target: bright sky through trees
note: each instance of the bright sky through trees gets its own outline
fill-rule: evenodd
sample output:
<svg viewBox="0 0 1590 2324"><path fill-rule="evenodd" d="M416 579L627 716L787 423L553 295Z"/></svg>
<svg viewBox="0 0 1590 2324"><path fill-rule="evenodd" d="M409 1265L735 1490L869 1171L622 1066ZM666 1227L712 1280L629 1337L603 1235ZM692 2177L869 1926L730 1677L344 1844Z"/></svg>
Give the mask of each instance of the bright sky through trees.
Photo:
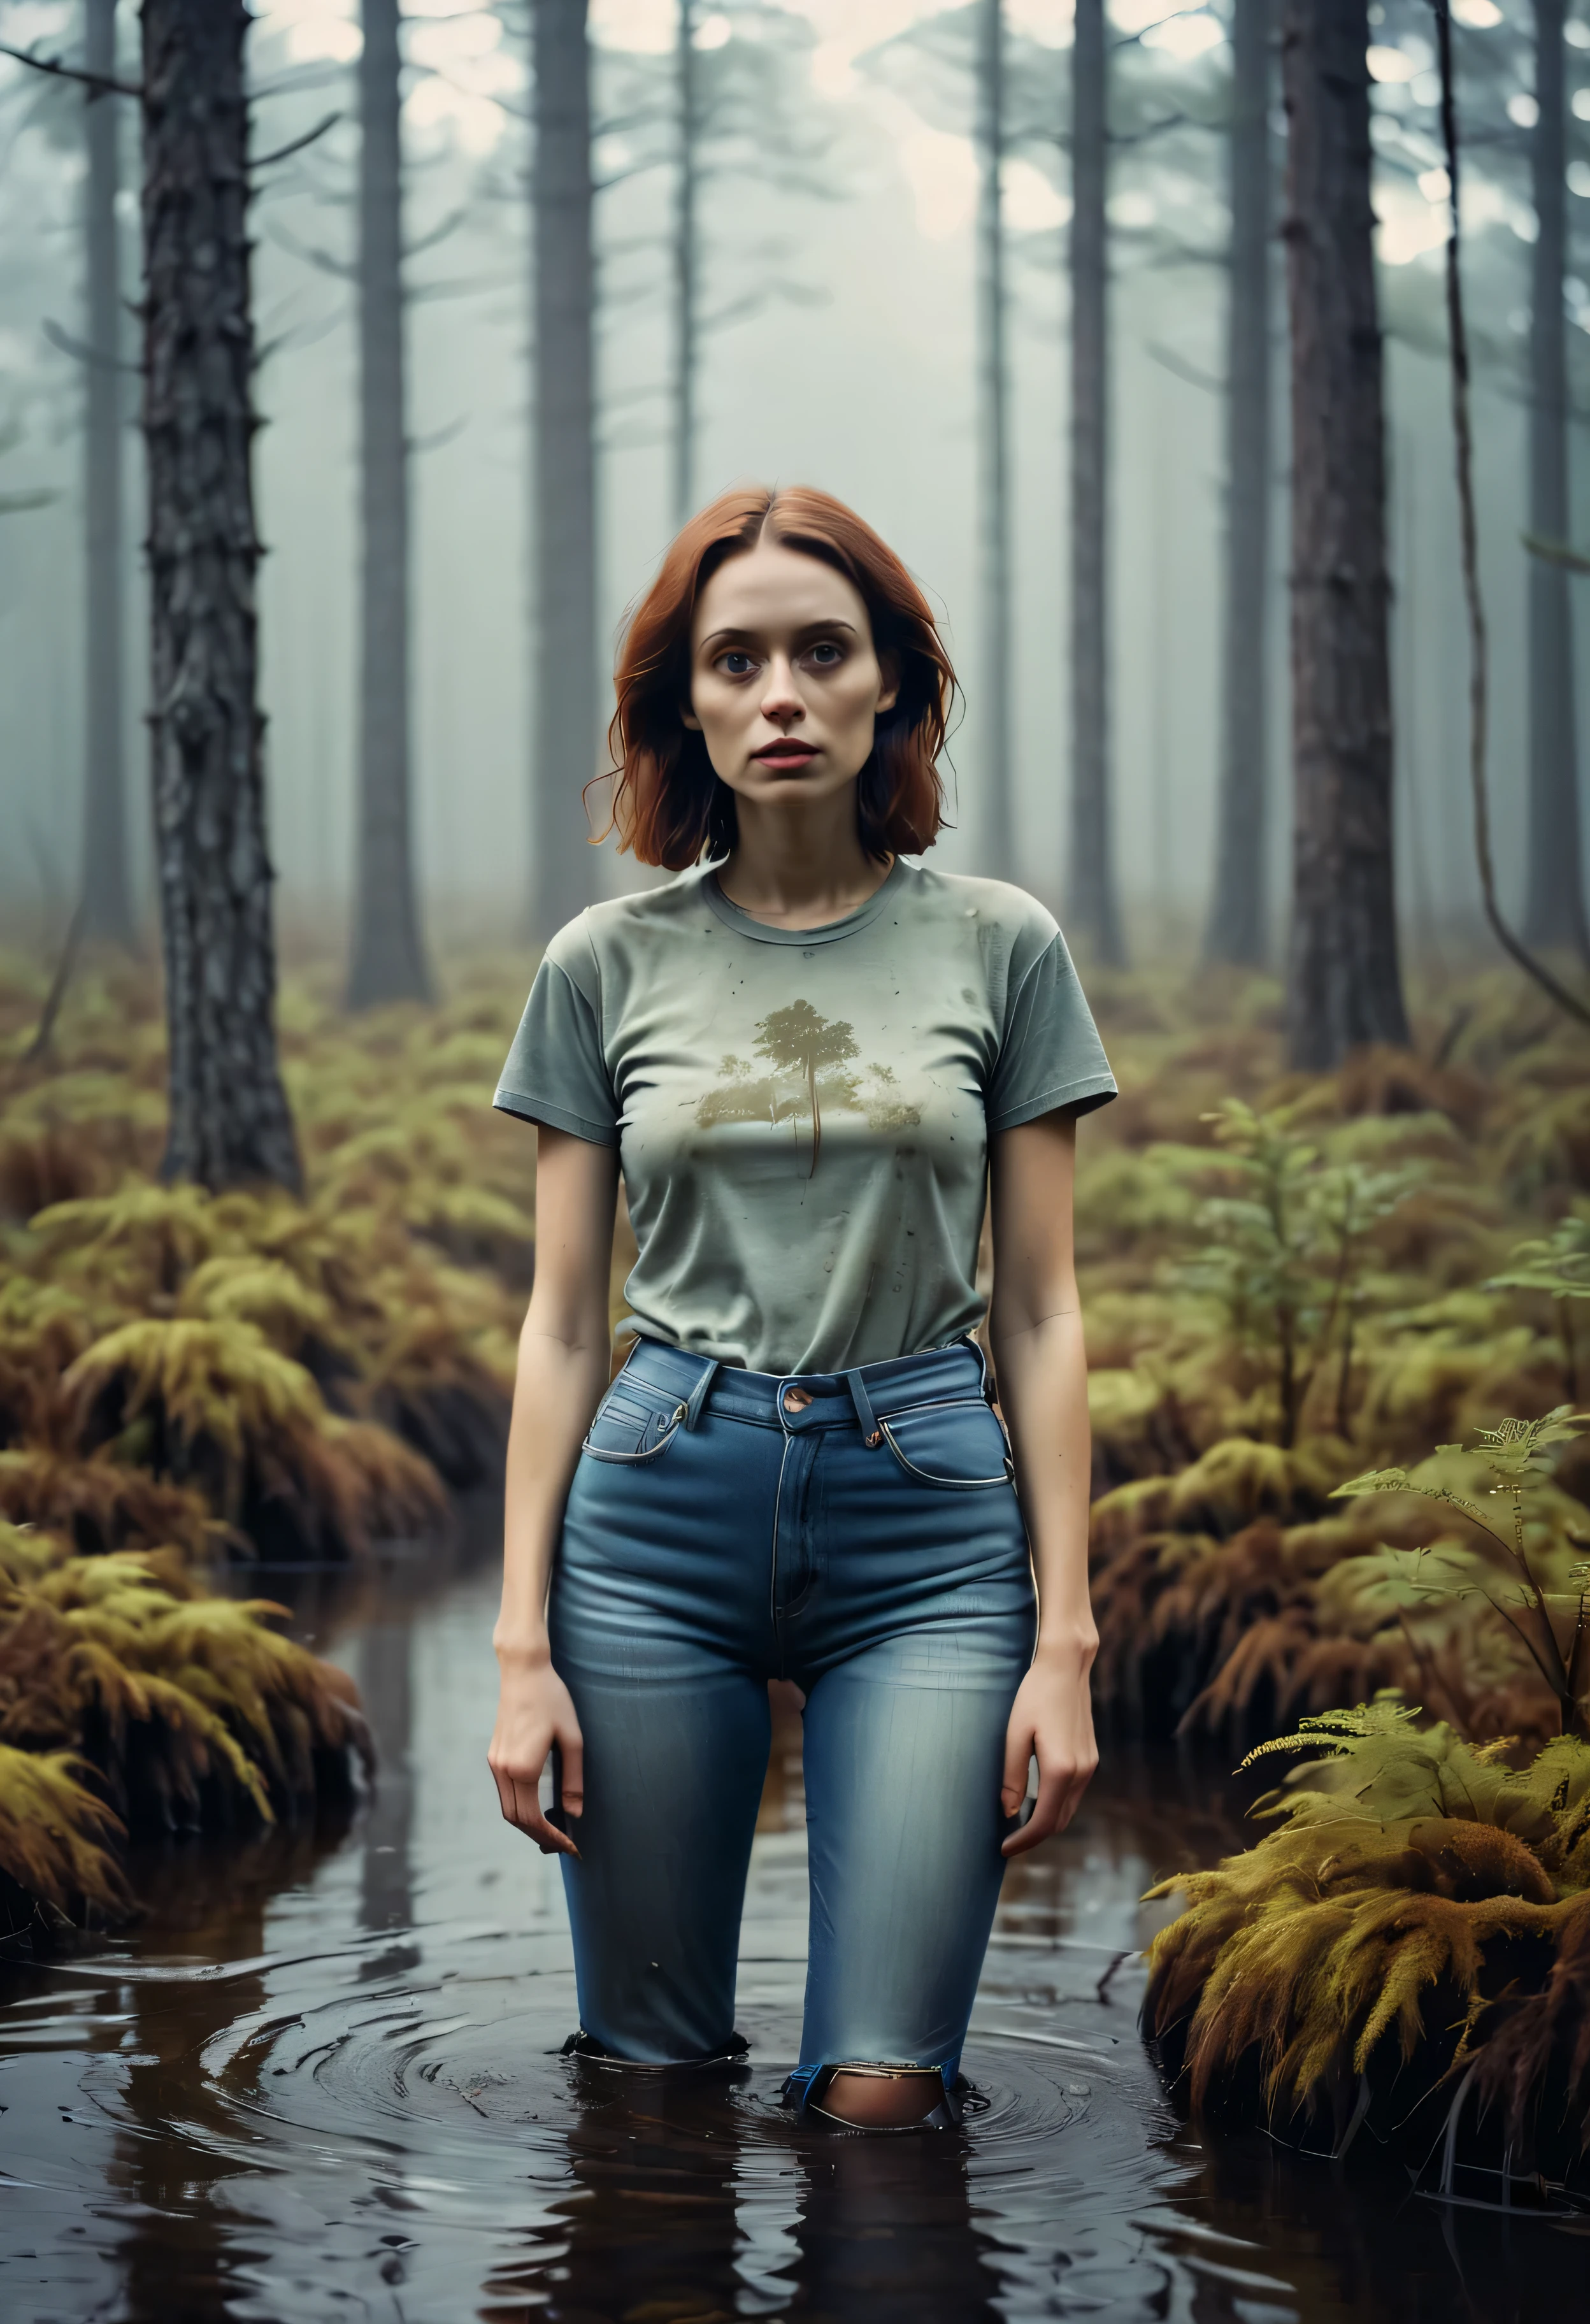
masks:
<svg viewBox="0 0 1590 2324"><path fill-rule="evenodd" d="M931 241L962 231L976 202L976 164L970 139L928 125L897 93L871 85L855 69L857 59L916 24L951 11L960 0L790 0L792 13L807 17L817 37L810 60L813 88L823 98L849 98L867 106L890 138L914 199L918 228ZM463 0L407 0L407 54L419 72L405 101L409 129L455 138L466 154L487 155L513 125L505 104L520 97L526 78L520 50L494 10ZM347 62L358 52L357 0L260 0L260 35L280 35L292 63ZM1414 182L1390 180L1378 191L1379 254L1385 264L1402 265L1438 249L1445 239L1445 189L1432 148L1431 167ZM1113 0L1108 13L1117 32L1179 60L1190 61L1219 48L1227 37L1221 12L1193 0ZM676 38L676 0L590 0L594 41L608 51L664 55ZM1006 224L1016 234L1052 232L1070 219L1070 197L1033 161L1013 160L1004 176ZM1383 90L1406 92L1420 106L1433 103L1434 51L1429 42L1411 35L1369 49L1370 75ZM1006 19L1012 32L1056 49L1070 45L1071 0L1007 0ZM1466 224L1504 224L1527 241L1532 225L1525 207L1475 174L1466 192ZM70 9L41 2L10 10L13 39L50 37L66 30ZM1473 31L1503 22L1495 0L1455 0L1454 18ZM696 30L698 46L720 46L733 35L729 16L707 12ZM1520 90L1508 111L1524 127L1530 97Z"/></svg>

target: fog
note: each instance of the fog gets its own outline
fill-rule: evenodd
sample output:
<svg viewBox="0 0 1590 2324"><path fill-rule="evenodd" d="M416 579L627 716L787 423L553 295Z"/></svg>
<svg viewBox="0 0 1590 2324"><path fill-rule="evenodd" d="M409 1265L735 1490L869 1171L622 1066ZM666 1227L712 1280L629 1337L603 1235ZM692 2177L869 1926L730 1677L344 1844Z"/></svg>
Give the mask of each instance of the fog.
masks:
<svg viewBox="0 0 1590 2324"><path fill-rule="evenodd" d="M978 870L981 818L972 86L956 66L956 13L923 0L796 0L774 46L783 112L823 143L820 165L782 166L777 136L735 140L703 189L708 310L730 310L704 344L697 472L700 498L740 479L814 483L849 500L900 550L940 610L966 695L952 747L956 825L938 850L947 868ZM523 10L422 0L406 9L408 222L411 241L463 215L409 270L414 485L415 786L419 875L436 928L514 935L527 874L529 703L527 97ZM357 149L354 0L260 0L252 41L256 153L287 143L335 108L344 118L303 154L262 172L255 210L259 523L269 549L260 603L271 830L287 931L334 927L350 892L356 660L356 411L349 198ZM1115 769L1122 890L1139 954L1193 939L1208 898L1219 727L1223 147L1217 136L1120 150L1114 208L1112 582ZM0 59L0 900L14 926L64 918L77 882L83 747L81 363L81 94ZM1381 249L1387 391L1401 899L1412 944L1461 940L1477 910L1467 798L1465 645L1440 308L1440 208L1411 185L1405 154L1383 171ZM669 537L667 226L666 129L634 120L637 97L666 106L674 33L672 0L597 0L597 112L625 122L599 138L601 609L612 639ZM1067 831L1065 155L1060 118L1007 166L1018 835L1028 884L1058 904ZM1503 900L1519 897L1524 806L1526 431L1521 371L1533 224L1503 147L1477 148L1466 263L1481 341L1477 448L1483 570L1494 653L1491 781ZM1287 836L1285 348L1279 337L1271 645L1275 897L1282 898ZM1213 117L1229 60L1222 12L1115 0L1117 37L1184 18L1155 67ZM133 571L128 590L129 756L137 895L150 917L141 592ZM0 41L68 55L80 34L74 5L0 0ZM1435 134L1424 72L1375 83L1380 120ZM1010 0L1007 27L1064 60L1067 0ZM130 542L141 539L134 377L128 372ZM770 36L733 7L702 23L703 42ZM125 284L136 299L136 198L124 192ZM602 880L613 893L643 877L607 845ZM123 104L124 185L136 185L135 108ZM1574 539L1590 538L1581 457ZM119 37L135 61L136 15L124 6ZM1585 331L1575 328L1570 362L1584 379Z"/></svg>

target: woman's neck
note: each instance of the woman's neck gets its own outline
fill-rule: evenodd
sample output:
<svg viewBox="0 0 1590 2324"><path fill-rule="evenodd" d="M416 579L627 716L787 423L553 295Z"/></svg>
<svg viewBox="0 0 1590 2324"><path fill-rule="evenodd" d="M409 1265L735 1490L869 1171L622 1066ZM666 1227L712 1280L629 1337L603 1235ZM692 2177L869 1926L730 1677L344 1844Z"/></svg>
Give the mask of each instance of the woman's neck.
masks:
<svg viewBox="0 0 1590 2324"><path fill-rule="evenodd" d="M736 845L718 871L719 886L730 901L756 919L791 929L824 926L858 909L876 893L893 867L892 856L880 864L862 849L856 824L853 789L801 813L792 806L767 808L740 798L737 802L739 834Z"/></svg>

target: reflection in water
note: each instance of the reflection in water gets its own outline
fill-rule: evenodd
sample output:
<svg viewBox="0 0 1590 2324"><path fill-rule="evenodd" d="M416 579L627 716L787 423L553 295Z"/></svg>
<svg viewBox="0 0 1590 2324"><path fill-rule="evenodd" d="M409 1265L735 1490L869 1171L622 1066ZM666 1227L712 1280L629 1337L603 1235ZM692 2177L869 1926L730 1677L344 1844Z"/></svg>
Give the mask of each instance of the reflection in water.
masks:
<svg viewBox="0 0 1590 2324"><path fill-rule="evenodd" d="M239 1849L176 1841L140 1851L140 1887L158 1893L163 1941L188 1957L187 1973L133 1977L114 1988L124 2004L118 2042L98 2047L105 2064L84 2086L97 2106L114 2087L118 2129L105 2176L120 2236L115 2254L128 2317L220 2317L228 2285L230 2223L216 2199L236 2168L216 2133L221 2115L196 2065L207 2038L265 1998L263 1968L217 1979L207 1973L208 1962L258 1962L264 1950L264 1921L271 1900L284 1886L305 1879L346 1834L348 1817L341 1812L332 1818L265 1834ZM180 2093L184 2136L172 2138L173 2101Z"/></svg>
<svg viewBox="0 0 1590 2324"><path fill-rule="evenodd" d="M518 2263L496 2270L484 2285L480 2313L496 2324L587 2324L592 2318L677 2319L780 2313L798 2300L802 2319L867 2319L867 2324L997 2324L997 2279L983 2258L992 2243L972 2225L968 2140L960 2136L859 2138L801 2130L760 2103L749 2072L694 2086L645 2083L582 2072L584 2106L565 2135L572 2184Z"/></svg>
<svg viewBox="0 0 1590 2324"><path fill-rule="evenodd" d="M757 1839L742 1944L740 2022L753 2047L730 2080L674 2083L581 2067L557 2054L576 2011L557 1870L503 1826L483 1758L493 1695L489 1577L422 1575L415 1560L405 1581L359 1583L346 1646L383 1748L382 1785L348 1833L325 1827L213 1848L172 1842L141 1863L148 1919L93 1953L0 1973L0 2309L5 2324L460 2324L475 2316L571 2324L697 2324L757 2316L795 2324L1015 2324L1053 2316L1107 2316L1120 2324L1503 2324L1583 2309L1583 2242L1571 2226L1453 2212L1411 2195L1382 2163L1351 2177L1245 2138L1204 2152L1171 2116L1135 2035L1149 1881L1237 1844L1245 1794L1217 1769L1113 1753L1074 1832L1012 1868L973 2023L966 2069L988 2102L960 2135L852 2139L796 2126L777 2102L798 2039L806 1905L797 1720L787 1704Z"/></svg>
<svg viewBox="0 0 1590 2324"><path fill-rule="evenodd" d="M1328 2164L1306 2165L1255 2134L1229 2139L1199 2159L1190 2203L1247 2242L1245 2273L1269 2275L1275 2289L1252 2292L1256 2300L1286 2296L1307 2324L1358 2324L1366 2318L1394 2324L1538 2324L1585 2313L1590 2219L1558 2224L1528 2215L1439 2202L1413 2194L1401 2171L1387 2183L1386 2164L1364 2157L1349 2175Z"/></svg>
<svg viewBox="0 0 1590 2324"><path fill-rule="evenodd" d="M797 2242L802 2261L797 2275L813 2318L873 2319L877 2324L908 2324L916 2318L965 2319L969 2324L997 2324L993 2297L999 2284L983 2258L993 2244L972 2227L966 2140L959 2136L948 2139L841 2139L831 2156L809 2153Z"/></svg>
<svg viewBox="0 0 1590 2324"><path fill-rule="evenodd" d="M644 2311L660 2317L706 2310L733 2315L741 2286L737 2267L737 2140L722 2080L715 2080L710 2090L655 2087L593 2091L565 2132L570 2184L550 2205L546 2221L526 2237L524 2257L494 2271L483 2287L480 2312L496 2324L544 2317L552 2324Z"/></svg>
<svg viewBox="0 0 1590 2324"><path fill-rule="evenodd" d="M376 1745L379 1771L374 1798L363 1821L359 1925L370 1932L409 1932L414 1921L410 1857L413 1798L411 1761L413 1623L409 1618L383 1617L369 1623L359 1641L356 1673ZM417 1944L394 1944L365 1965L368 1975L396 1974L417 1967L421 1957Z"/></svg>

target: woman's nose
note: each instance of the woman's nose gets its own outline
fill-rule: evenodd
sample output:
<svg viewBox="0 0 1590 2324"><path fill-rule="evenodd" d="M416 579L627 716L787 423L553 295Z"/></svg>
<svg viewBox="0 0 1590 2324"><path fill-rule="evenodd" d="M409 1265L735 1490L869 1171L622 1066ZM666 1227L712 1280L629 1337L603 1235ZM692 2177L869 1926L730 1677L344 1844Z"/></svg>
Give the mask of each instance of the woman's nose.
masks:
<svg viewBox="0 0 1590 2324"><path fill-rule="evenodd" d="M766 685L760 706L764 716L770 718L798 718L804 715L804 706L796 686L793 666L782 658L775 656L770 663Z"/></svg>

